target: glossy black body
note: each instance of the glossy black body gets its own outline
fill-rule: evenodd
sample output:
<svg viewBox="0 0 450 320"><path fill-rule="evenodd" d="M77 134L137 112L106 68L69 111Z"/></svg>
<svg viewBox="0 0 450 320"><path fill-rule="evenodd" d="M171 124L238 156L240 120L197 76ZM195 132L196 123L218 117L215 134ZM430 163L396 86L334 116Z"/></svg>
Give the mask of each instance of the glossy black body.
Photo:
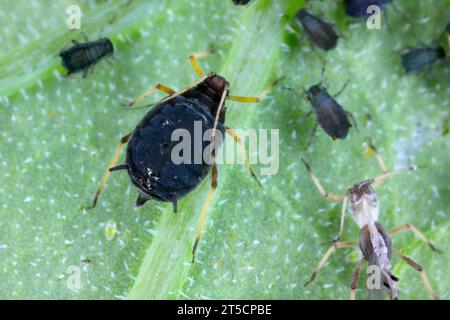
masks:
<svg viewBox="0 0 450 320"><path fill-rule="evenodd" d="M295 20L299 26L301 26L307 38L315 45L326 51L332 50L336 47L339 36L337 34L334 30L332 25L326 22L320 18L316 16L311 14L307 9L302 8L296 13Z"/></svg>
<svg viewBox="0 0 450 320"><path fill-rule="evenodd" d="M402 65L406 73L419 72L425 69L431 67L435 62L445 59L445 49L441 46L436 46L434 47L424 47L416 48L412 49L405 53L401 57Z"/></svg>
<svg viewBox="0 0 450 320"><path fill-rule="evenodd" d="M202 156L199 164L194 164L194 121L201 121L201 138L206 130L213 128L215 117L222 93L228 84L224 78L211 73L203 82L172 98L164 99L150 110L135 128L128 143L125 163L128 168L128 173L133 183L138 189L140 195L136 203L138 207L150 199L174 203L197 187L210 171L211 165L204 162ZM171 141L172 132L177 129L186 129L191 135L191 160L190 164L181 163L176 165L171 158L172 149L179 141ZM225 109L222 109L217 128L224 135ZM209 142L202 139L201 157Z"/></svg>
<svg viewBox="0 0 450 320"><path fill-rule="evenodd" d="M245 5L247 4L251 1L253 0L232 0L235 5Z"/></svg>
<svg viewBox="0 0 450 320"><path fill-rule="evenodd" d="M317 120L319 124L326 133L334 139L345 139L351 126L347 113L339 103L329 94L325 88L320 85L314 85L307 90L307 96L313 108Z"/></svg>
<svg viewBox="0 0 450 320"><path fill-rule="evenodd" d="M82 43L78 43L77 41L73 40L74 45L72 47L63 50L59 52L59 55L62 59L62 65L68 70L68 74L76 73L77 72L86 71L95 64L99 62L104 57L112 55L114 52L114 47L111 41L107 38L102 38L95 41L90 41Z"/></svg>
<svg viewBox="0 0 450 320"><path fill-rule="evenodd" d="M348 15L352 17L359 18L368 16L367 9L369 6L374 5L378 6L381 10L383 10L385 6L392 2L392 0L345 0L345 10L347 14Z"/></svg>

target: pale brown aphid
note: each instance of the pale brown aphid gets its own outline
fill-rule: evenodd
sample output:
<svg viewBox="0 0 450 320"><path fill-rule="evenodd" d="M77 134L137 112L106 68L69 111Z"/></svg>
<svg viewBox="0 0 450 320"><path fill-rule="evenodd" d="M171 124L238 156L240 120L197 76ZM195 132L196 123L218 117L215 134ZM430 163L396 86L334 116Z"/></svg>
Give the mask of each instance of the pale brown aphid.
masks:
<svg viewBox="0 0 450 320"><path fill-rule="evenodd" d="M342 201L343 203L341 214L340 229L338 236L320 261L318 265L305 286L314 281L316 276L333 252L341 248L358 248L362 251L363 257L358 263L356 267L352 279L350 297L354 301L356 294L356 286L363 263L367 261L370 265L374 265L378 266L381 273L382 281L391 299L398 299L398 291L396 283L399 279L392 274L392 267L390 261L392 255L398 256L409 265L420 273L427 289L435 300L439 297L432 288L424 269L418 264L409 258L391 249L391 236L402 231L409 230L413 232L418 238L427 243L433 251L438 251L434 245L414 226L410 224L401 225L386 233L381 224L377 222L379 213L379 203L374 189L382 184L391 176L402 172L414 170L418 167L414 166L400 170L389 172L382 158L373 145L369 145L368 152L375 153L378 163L383 171L383 174L376 178L367 180L356 184L347 190L346 195L337 195L329 193L325 190L317 178L312 172L311 168L304 158L302 158L308 172L315 185L324 198L330 201ZM347 208L353 219L358 225L360 229L359 243L344 241L339 241L343 231L345 215Z"/></svg>

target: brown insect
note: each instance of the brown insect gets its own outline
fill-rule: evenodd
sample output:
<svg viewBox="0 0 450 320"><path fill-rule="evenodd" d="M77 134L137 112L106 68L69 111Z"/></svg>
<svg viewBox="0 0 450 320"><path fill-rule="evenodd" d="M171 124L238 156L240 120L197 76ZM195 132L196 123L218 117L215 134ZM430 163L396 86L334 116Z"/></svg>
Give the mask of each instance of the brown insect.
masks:
<svg viewBox="0 0 450 320"><path fill-rule="evenodd" d="M392 251L391 236L400 232L408 230L412 232L423 241L434 251L439 251L416 227L410 224L403 224L387 232L378 221L379 211L379 203L375 189L384 183L391 176L407 171L414 170L418 167L413 166L403 169L389 172L384 161L373 145L369 145L368 153L374 153L382 170L383 174L375 178L360 182L349 188L345 195L337 195L327 192L313 173L309 164L302 158L308 172L315 185L323 197L330 201L343 201L339 234L318 264L315 270L305 285L306 286L315 280L316 276L333 252L342 248L358 248L362 251L363 257L358 263L354 271L351 283L351 291L350 296L353 301L356 295L356 287L361 269L365 261L378 270L381 278L379 282L383 284L391 299L398 299L397 283L399 279L392 274L391 258L394 254L420 273L427 289L434 299L438 299L438 295L432 288L424 269L411 259L396 251ZM347 208L360 229L359 242L340 241L344 226L345 215ZM370 295L374 289L383 295L383 288L368 288Z"/></svg>

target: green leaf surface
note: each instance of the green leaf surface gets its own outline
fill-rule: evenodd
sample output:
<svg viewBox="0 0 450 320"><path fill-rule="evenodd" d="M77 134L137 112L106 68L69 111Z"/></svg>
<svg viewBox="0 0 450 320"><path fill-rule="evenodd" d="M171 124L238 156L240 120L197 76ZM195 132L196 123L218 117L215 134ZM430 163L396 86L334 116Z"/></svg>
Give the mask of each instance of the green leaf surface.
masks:
<svg viewBox="0 0 450 320"><path fill-rule="evenodd" d="M208 299L348 299L352 270L361 256L359 250L345 249L334 254L311 286L303 286L339 229L340 204L325 201L318 193L299 159L303 154L328 191L342 194L350 185L381 173L374 157L364 156L366 142L371 138L391 169L418 163L420 170L394 177L379 189L380 221L387 230L404 223L414 224L444 252L438 255L408 232L394 237L393 246L422 265L441 299L449 299L450 196L449 139L449 69L439 64L419 75L405 76L401 70L399 52L403 47L420 45L414 34L427 43L434 43L446 25L450 10L448 1L398 2L398 8L412 21L411 25L389 6L389 29L367 30L364 22L345 18L342 7L331 1L308 4L312 11L337 24L342 34L338 47L325 55L311 47L290 24L296 11L306 4L301 0L256 0L248 7L235 7L231 1L202 0L78 1L83 12L82 29L92 39L108 35L115 45L115 58L109 62L100 62L84 80L79 74L66 78L56 53L72 39L82 37L65 29L66 9L74 1L34 2L22 0L3 4L0 10L0 156L0 199L0 298L67 299ZM236 129L279 129L279 170L276 175L260 177L265 188L259 188L241 165L219 165L219 184L198 250L196 264L189 263L198 217L209 187L209 177L199 188L180 201L178 213L173 214L171 205L152 201L140 208L134 208L137 193L125 172L113 173L96 210L86 210L120 137L131 131L147 110L125 110L124 105L156 82L181 90L196 79L185 58L213 46L217 52L199 62L205 71L215 71L228 78L233 95L257 95L277 78L285 77L266 100L256 105L227 102L227 124ZM322 64L317 56L327 57L326 84L331 93L337 92L348 79L351 83L337 100L356 117L360 132L352 129L347 140L333 141L320 129L307 153L303 150L314 124L313 118L289 125L311 108L300 91L319 81ZM401 280L399 284L401 299L430 299L418 273L394 257L394 272ZM348 217L343 239L357 242L359 230ZM80 267L80 289L69 288L71 266ZM113 220L118 227L112 240L108 240L104 229ZM367 297L363 289L359 289L358 299Z"/></svg>

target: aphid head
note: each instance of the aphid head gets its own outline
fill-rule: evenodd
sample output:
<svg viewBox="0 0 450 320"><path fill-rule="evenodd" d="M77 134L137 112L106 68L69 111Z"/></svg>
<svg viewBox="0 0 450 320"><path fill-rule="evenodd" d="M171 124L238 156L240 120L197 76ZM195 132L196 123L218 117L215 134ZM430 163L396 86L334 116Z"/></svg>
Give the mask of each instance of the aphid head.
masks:
<svg viewBox="0 0 450 320"><path fill-rule="evenodd" d="M307 9L303 8L301 8L296 14L296 18L300 20L302 20L306 17L310 15L309 11Z"/></svg>
<svg viewBox="0 0 450 320"><path fill-rule="evenodd" d="M306 92L307 97L310 102L316 99L317 97L318 96L327 91L326 90L326 89L319 84L318 84L311 86Z"/></svg>
<svg viewBox="0 0 450 320"><path fill-rule="evenodd" d="M229 86L229 82L223 77L214 73L210 73L206 78L204 81L205 85L210 89L218 96L222 96L222 93L226 90L228 91Z"/></svg>
<svg viewBox="0 0 450 320"><path fill-rule="evenodd" d="M114 52L114 48L113 44L110 39L106 38L104 38L100 39L100 40L105 49L105 51L112 53Z"/></svg>

